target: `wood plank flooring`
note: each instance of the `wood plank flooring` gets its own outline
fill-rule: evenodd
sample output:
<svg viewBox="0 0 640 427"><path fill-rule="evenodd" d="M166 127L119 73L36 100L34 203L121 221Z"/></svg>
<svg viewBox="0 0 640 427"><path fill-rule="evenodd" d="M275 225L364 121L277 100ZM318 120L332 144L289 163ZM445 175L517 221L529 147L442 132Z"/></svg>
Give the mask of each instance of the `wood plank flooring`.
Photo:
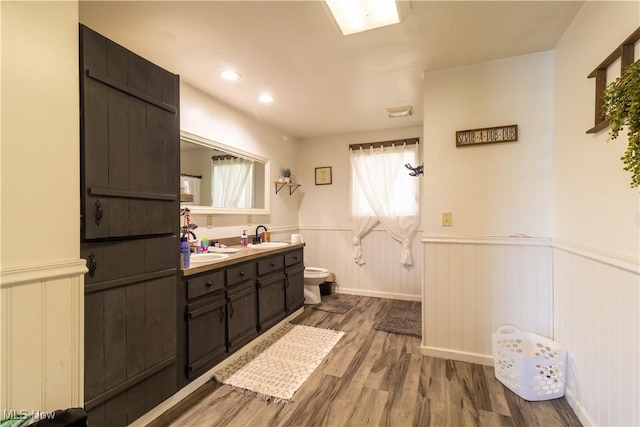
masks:
<svg viewBox="0 0 640 427"><path fill-rule="evenodd" d="M187 403L176 406L151 423L148 427L265 426L530 426L582 426L564 398L539 402L528 402L518 397L495 379L492 367L429 357L421 355L419 338L373 330L373 326L378 317L397 301L367 297L358 297L358 304L346 314L330 313L309 308L293 322L347 332L316 370L295 394L291 404L267 403L210 382L197 391Z"/></svg>

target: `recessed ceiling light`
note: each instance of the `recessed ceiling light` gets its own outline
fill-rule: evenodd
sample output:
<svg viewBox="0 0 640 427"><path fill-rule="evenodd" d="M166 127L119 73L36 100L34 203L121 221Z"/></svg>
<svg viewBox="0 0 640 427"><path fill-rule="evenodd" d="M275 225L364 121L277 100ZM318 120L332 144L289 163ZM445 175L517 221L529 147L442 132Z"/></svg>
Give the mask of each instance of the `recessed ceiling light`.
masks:
<svg viewBox="0 0 640 427"><path fill-rule="evenodd" d="M368 1L364 0L325 0L343 34L347 35L393 24L399 23L400 19L397 6L395 0L372 0Z"/></svg>
<svg viewBox="0 0 640 427"><path fill-rule="evenodd" d="M407 106L392 108L387 109L389 119L390 118L394 118L410 116L413 114L412 107L411 105Z"/></svg>
<svg viewBox="0 0 640 427"><path fill-rule="evenodd" d="M220 72L220 73L223 79L233 81L240 79L241 75L237 72L233 70L224 70Z"/></svg>
<svg viewBox="0 0 640 427"><path fill-rule="evenodd" d="M265 103L269 103L273 102L274 99L272 95L265 93L264 93L259 96L259 101Z"/></svg>

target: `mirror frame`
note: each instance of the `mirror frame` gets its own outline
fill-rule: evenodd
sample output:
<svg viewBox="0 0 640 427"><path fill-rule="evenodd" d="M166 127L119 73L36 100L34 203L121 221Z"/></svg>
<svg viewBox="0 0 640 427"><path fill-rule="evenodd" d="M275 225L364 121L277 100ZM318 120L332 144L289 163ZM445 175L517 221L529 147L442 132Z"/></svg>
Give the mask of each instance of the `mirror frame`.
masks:
<svg viewBox="0 0 640 427"><path fill-rule="evenodd" d="M180 130L180 140L210 148L227 152L242 157L264 163L265 167L264 180L265 204L264 208L219 208L211 206L183 205L189 208L192 214L241 214L239 215L252 214L266 215L270 214L271 187L270 172L270 159L251 153L214 141Z"/></svg>

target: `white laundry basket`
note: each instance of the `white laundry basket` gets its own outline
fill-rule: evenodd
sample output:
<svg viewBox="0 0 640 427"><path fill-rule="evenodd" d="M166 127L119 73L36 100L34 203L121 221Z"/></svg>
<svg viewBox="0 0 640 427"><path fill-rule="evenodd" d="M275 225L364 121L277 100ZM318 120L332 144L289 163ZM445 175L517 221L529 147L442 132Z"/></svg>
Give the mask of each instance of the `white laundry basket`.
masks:
<svg viewBox="0 0 640 427"><path fill-rule="evenodd" d="M548 400L562 397L564 393L564 387L566 375L566 364L567 352L554 342L544 337L535 334L522 331L510 325L502 325L492 335L495 376L503 384L525 400L532 401Z"/></svg>

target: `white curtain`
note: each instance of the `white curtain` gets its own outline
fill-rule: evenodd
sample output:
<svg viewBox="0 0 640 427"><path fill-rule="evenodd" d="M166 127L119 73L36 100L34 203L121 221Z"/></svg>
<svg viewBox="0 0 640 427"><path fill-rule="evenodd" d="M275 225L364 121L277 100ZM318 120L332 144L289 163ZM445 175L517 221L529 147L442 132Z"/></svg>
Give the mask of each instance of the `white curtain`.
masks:
<svg viewBox="0 0 640 427"><path fill-rule="evenodd" d="M194 205L200 205L200 187L201 179L196 177L187 176L181 175L180 178L181 184L181 188L185 188L185 181L188 188L188 193L193 195L193 202L183 202L183 204Z"/></svg>
<svg viewBox="0 0 640 427"><path fill-rule="evenodd" d="M419 179L409 175L409 171L404 165L408 163L416 166L418 158L418 144L409 145L351 150L351 160L353 175L353 190L354 252L354 260L360 264L364 263L360 240L376 223L370 218L375 218L395 240L402 244L400 262L404 265L412 265L413 261L411 249L412 239L419 225Z"/></svg>
<svg viewBox="0 0 640 427"><path fill-rule="evenodd" d="M212 160L212 194L213 206L218 207L241 208L251 208L253 200L253 162L249 160L237 158L221 160L223 159Z"/></svg>

